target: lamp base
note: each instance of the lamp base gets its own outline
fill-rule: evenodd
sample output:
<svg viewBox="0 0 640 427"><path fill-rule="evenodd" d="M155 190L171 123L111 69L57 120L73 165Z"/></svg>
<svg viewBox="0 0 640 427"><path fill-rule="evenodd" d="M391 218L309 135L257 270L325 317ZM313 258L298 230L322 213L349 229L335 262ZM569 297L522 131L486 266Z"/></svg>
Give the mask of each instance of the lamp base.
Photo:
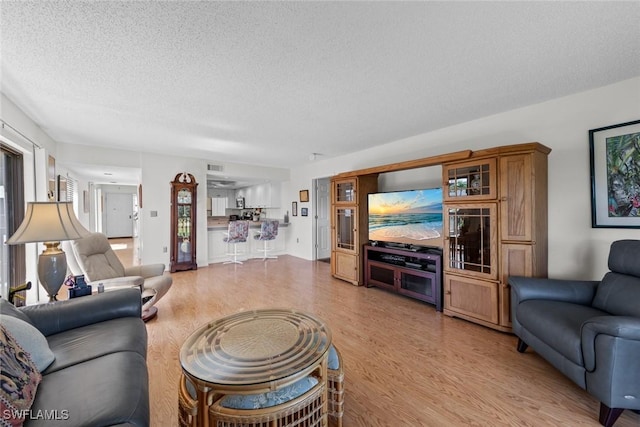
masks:
<svg viewBox="0 0 640 427"><path fill-rule="evenodd" d="M67 271L67 267L66 254L58 247L60 242L44 242L46 249L39 255L38 262L38 277L41 284L47 292L50 302L57 300L57 295L65 279Z"/></svg>

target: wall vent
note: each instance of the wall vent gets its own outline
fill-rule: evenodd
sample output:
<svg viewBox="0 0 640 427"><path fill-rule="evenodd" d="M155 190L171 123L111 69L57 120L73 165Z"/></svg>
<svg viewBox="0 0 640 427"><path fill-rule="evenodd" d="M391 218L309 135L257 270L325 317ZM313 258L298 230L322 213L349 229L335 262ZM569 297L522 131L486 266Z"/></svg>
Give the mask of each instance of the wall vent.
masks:
<svg viewBox="0 0 640 427"><path fill-rule="evenodd" d="M221 172L223 171L223 165L213 164L208 164L207 167L208 171L212 171Z"/></svg>

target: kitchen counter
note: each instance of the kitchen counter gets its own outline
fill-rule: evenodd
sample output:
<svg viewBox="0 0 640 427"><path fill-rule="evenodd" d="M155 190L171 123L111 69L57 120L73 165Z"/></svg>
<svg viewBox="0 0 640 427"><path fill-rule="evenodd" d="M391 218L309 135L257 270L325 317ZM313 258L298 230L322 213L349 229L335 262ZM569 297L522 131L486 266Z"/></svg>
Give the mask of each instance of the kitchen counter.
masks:
<svg viewBox="0 0 640 427"><path fill-rule="evenodd" d="M207 227L208 231L221 230L226 231L228 228L229 220L225 218L208 217L207 220ZM250 229L259 229L261 226L261 221L250 221L250 226L249 224ZM289 223L285 223L282 219L279 223L278 227L288 227Z"/></svg>
<svg viewBox="0 0 640 427"><path fill-rule="evenodd" d="M208 241L208 263L215 263L227 261L232 250L232 246L224 242L224 238L228 229L229 219L222 217L207 217ZM250 233L246 243L238 243L238 250L241 260L245 260L262 257L260 250L263 246L263 242L253 238L254 234L259 233L261 226L261 221L250 221ZM286 235L289 224L280 221L278 229L278 235L275 240L268 242L269 247L273 248L275 255L286 254Z"/></svg>

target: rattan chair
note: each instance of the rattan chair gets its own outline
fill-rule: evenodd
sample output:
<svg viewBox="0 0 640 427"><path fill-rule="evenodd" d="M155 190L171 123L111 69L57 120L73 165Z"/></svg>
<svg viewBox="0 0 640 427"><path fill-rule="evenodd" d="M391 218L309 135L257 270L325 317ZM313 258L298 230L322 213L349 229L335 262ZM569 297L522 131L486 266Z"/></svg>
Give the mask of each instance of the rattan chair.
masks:
<svg viewBox="0 0 640 427"><path fill-rule="evenodd" d="M331 361L329 362L330 366L327 372L328 407L328 412L329 416L335 418L338 427L342 427L342 420L344 412L344 369L341 355L337 348L333 345L331 350L335 350L338 366L335 366Z"/></svg>
<svg viewBox="0 0 640 427"><path fill-rule="evenodd" d="M198 421L198 403L195 397L195 390L184 374L180 376L179 386L178 409L179 427L197 427Z"/></svg>
<svg viewBox="0 0 640 427"><path fill-rule="evenodd" d="M241 427L269 427L273 425L296 427L314 427L319 424L316 418L320 412L322 387L315 387L308 392L298 398L284 404L258 410L246 410L232 409L221 406L219 401L214 403L210 409L209 420L211 426ZM344 412L344 369L341 354L333 344L329 352L336 352L330 355L329 367L327 374L328 415L335 419L337 427L342 427L342 420ZM180 379L179 390L179 426L184 427L196 427L198 422L198 408L195 387L183 374Z"/></svg>
<svg viewBox="0 0 640 427"><path fill-rule="evenodd" d="M216 427L220 426L229 427L319 427L323 425L322 418L323 397L325 386L319 382L302 395L278 405L257 409L236 409L223 406L225 396L221 396L209 407L209 425ZM199 419L198 405L195 388L184 374L180 377L179 392L179 427L197 427Z"/></svg>
<svg viewBox="0 0 640 427"><path fill-rule="evenodd" d="M323 410L323 395L325 386L318 382L314 387L302 395L279 405L258 409L233 409L222 406L220 399L212 404L209 410L209 426L237 427L269 427L273 426L292 427L319 427L323 426L322 414Z"/></svg>

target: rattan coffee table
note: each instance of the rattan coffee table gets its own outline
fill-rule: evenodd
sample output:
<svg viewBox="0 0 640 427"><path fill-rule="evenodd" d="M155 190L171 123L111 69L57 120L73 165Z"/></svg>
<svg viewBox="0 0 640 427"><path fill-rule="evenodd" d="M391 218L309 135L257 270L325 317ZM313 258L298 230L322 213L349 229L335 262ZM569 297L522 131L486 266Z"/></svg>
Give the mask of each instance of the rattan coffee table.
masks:
<svg viewBox="0 0 640 427"><path fill-rule="evenodd" d="M209 426L209 408L225 394L255 394L277 390L313 373L323 388L322 409L322 425L327 425L327 399L326 390L328 350L331 344L331 332L323 321L307 313L291 309L265 309L242 312L215 320L200 327L187 338L180 351L180 360L183 372L196 386L198 406L197 425Z"/></svg>

